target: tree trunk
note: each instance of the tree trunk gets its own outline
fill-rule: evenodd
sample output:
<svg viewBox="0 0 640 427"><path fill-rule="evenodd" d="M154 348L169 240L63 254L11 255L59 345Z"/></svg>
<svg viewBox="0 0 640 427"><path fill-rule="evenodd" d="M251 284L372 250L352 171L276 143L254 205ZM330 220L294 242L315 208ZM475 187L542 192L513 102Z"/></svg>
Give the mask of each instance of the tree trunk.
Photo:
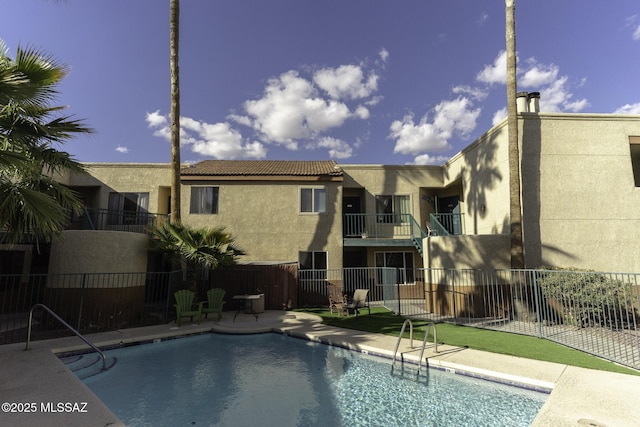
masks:
<svg viewBox="0 0 640 427"><path fill-rule="evenodd" d="M510 251L512 268L525 268L523 248L523 242L521 196L520 161L517 112L516 107L516 93L517 89L516 76L516 45L515 22L515 0L505 0L506 6L506 26L507 86L508 135L509 157L509 183L510 205Z"/></svg>
<svg viewBox="0 0 640 427"><path fill-rule="evenodd" d="M180 100L179 77L179 10L180 4L179 0L170 0L170 54L171 102L170 121L171 157L172 174L171 181L171 194L170 223L181 223L180 203L181 199L180 192L180 168L181 164L180 155Z"/></svg>

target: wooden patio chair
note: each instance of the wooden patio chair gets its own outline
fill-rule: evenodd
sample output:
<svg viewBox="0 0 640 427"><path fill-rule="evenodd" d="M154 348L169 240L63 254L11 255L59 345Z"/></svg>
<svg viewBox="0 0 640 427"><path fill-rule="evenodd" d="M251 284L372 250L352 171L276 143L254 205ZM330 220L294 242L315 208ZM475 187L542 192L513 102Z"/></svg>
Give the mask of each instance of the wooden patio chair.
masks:
<svg viewBox="0 0 640 427"><path fill-rule="evenodd" d="M179 290L173 294L177 303L174 306L176 310L176 322L178 326L181 326L181 319L184 317L190 317L192 322L195 316L199 324L202 316L202 308L203 304L202 302L194 303L195 293L190 290Z"/></svg>
<svg viewBox="0 0 640 427"><path fill-rule="evenodd" d="M207 298L206 307L203 307L202 312L207 319L209 313L217 313L218 315L217 320L220 320L222 316L222 311L224 303L225 290L220 288L213 288L207 291Z"/></svg>

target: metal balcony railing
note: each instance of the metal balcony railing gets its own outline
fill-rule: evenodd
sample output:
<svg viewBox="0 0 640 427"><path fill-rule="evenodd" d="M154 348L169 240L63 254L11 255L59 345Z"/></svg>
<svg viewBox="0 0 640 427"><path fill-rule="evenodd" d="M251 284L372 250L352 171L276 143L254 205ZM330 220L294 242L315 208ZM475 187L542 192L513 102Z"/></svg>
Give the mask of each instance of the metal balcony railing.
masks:
<svg viewBox="0 0 640 427"><path fill-rule="evenodd" d="M144 233L148 233L149 227L160 226L168 222L168 215L145 212L125 211L85 208L82 215L73 218L67 229L122 231Z"/></svg>
<svg viewBox="0 0 640 427"><path fill-rule="evenodd" d="M436 213L434 214L430 214L430 219L429 224L432 231L432 235L442 236L453 235L459 235L464 234L462 216L464 214L458 213Z"/></svg>
<svg viewBox="0 0 640 427"><path fill-rule="evenodd" d="M381 238L386 239L397 238L406 239L417 238L425 234L411 214L377 214L357 213L355 214L344 214L343 220L344 232L343 238Z"/></svg>

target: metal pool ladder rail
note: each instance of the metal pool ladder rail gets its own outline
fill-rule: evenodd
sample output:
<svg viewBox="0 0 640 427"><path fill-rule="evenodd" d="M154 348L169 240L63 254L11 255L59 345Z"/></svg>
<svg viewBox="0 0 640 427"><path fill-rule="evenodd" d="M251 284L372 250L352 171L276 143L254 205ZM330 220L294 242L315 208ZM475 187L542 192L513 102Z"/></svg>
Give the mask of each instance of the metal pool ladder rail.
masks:
<svg viewBox="0 0 640 427"><path fill-rule="evenodd" d="M419 376L422 363L423 354L426 346L429 333L431 326L433 325L434 332L434 336L435 352L438 353L438 348L437 333L436 324L430 321L427 326L421 348L418 364L418 369L417 373ZM392 364L392 372L395 365L397 354L402 338L404 332L407 324L409 324L410 328L410 347L413 348L413 324L410 319L406 319L402 326L394 352Z"/></svg>
<svg viewBox="0 0 640 427"><path fill-rule="evenodd" d="M102 351L70 325L44 304L38 303L31 308L29 316L27 341L25 350L29 350L33 312L36 308L40 307L45 310L55 318L97 352L99 353L102 359L102 369L105 370L106 368L106 357Z"/></svg>

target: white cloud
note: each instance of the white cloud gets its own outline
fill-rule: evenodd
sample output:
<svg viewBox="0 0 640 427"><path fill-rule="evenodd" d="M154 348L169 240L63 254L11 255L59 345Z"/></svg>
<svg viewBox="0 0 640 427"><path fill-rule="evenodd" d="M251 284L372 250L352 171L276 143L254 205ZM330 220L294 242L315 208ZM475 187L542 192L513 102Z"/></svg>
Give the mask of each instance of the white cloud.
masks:
<svg viewBox="0 0 640 427"><path fill-rule="evenodd" d="M434 121L434 125L440 129L443 133L449 137L455 133L462 137L466 137L476 128L476 122L481 110L480 108L472 110L472 103L468 98L462 97L458 97L457 99L449 101L443 101L435 107L436 114Z"/></svg>
<svg viewBox="0 0 640 427"><path fill-rule="evenodd" d="M368 119L370 116L370 110L365 107L361 105L356 108L354 112L354 116L364 120Z"/></svg>
<svg viewBox="0 0 640 427"><path fill-rule="evenodd" d="M488 13L484 12L482 12L478 20L478 24L479 26L483 26L485 24L489 17Z"/></svg>
<svg viewBox="0 0 640 427"><path fill-rule="evenodd" d="M258 142L250 142L244 139L238 131L232 128L228 122L210 124L187 117L180 117L181 128L180 133L182 146L189 147L193 152L219 159L263 158L267 155L264 145ZM169 140L170 136L170 131L166 117L160 115L158 111L151 120L147 119L151 127L158 127L153 135ZM161 120L162 116L166 120Z"/></svg>
<svg viewBox="0 0 640 427"><path fill-rule="evenodd" d="M121 153L128 153L128 151L129 151L127 147L122 146L118 145L115 150Z"/></svg>
<svg viewBox="0 0 640 427"><path fill-rule="evenodd" d="M394 149L394 153L411 154L415 154L427 151L441 151L445 150L449 147L447 141L433 124L429 123L424 120L417 124L413 120L413 116L407 115L401 120L397 120L391 123L389 138L397 140Z"/></svg>
<svg viewBox="0 0 640 427"><path fill-rule="evenodd" d="M545 66L546 65L536 63L533 67L526 71L522 77L518 81L518 85L524 88L538 88L541 86L551 84L557 80L559 70L557 66L553 65Z"/></svg>
<svg viewBox="0 0 640 427"><path fill-rule="evenodd" d="M413 164L420 165L441 165L446 162L450 158L447 156L432 156L428 154L424 154L415 157Z"/></svg>
<svg viewBox="0 0 640 427"><path fill-rule="evenodd" d="M460 97L454 100L443 101L436 106L433 120L430 124L427 114L423 117L419 123L415 123L412 115L407 115L401 120L394 121L391 125L389 138L397 140L394 149L394 153L411 154L424 153L430 151L444 151L450 147L448 141L452 136L456 135L465 138L476 126L476 121L480 113L480 109L472 109L472 103L468 98Z"/></svg>
<svg viewBox="0 0 640 427"><path fill-rule="evenodd" d="M344 65L337 68L325 68L317 71L314 75L313 80L316 85L328 93L331 98L338 99L359 99L368 97L377 90L377 84L378 76L374 73L370 74L368 78L365 79L363 71L361 67L353 65Z"/></svg>
<svg viewBox="0 0 640 427"><path fill-rule="evenodd" d="M149 113L146 114L146 119L145 119L148 124L149 127L160 127L166 125L168 121L166 116L161 115L158 109L155 112Z"/></svg>
<svg viewBox="0 0 640 427"><path fill-rule="evenodd" d="M506 84L506 52L505 50L499 52L498 56L495 58L493 63L484 67L477 75L476 80L484 83L491 84L497 83L500 84Z"/></svg>
<svg viewBox="0 0 640 427"><path fill-rule="evenodd" d="M507 111L507 107L505 107L495 112L492 118L492 126L494 126L499 123L505 118L506 118L508 113Z"/></svg>
<svg viewBox="0 0 640 427"><path fill-rule="evenodd" d="M387 62L390 55L389 51L383 47L379 52L379 56L381 60L385 63Z"/></svg>
<svg viewBox="0 0 640 427"><path fill-rule="evenodd" d="M640 25L638 24L637 24L639 17L640 19L639 15L633 15L626 18L626 26L632 27L633 28L632 35L632 39L635 40L640 40Z"/></svg>
<svg viewBox="0 0 640 427"><path fill-rule="evenodd" d="M465 94L471 96L475 100L481 101L485 99L488 95L488 91L483 89L466 85L459 85L461 86L456 86L451 90L455 94Z"/></svg>
<svg viewBox="0 0 640 427"><path fill-rule="evenodd" d="M342 140L330 137L325 137L320 139L317 143L317 147L323 148L327 148L330 158L339 159L343 159L350 158L353 154L353 150L351 146Z"/></svg>
<svg viewBox="0 0 640 427"><path fill-rule="evenodd" d="M327 133L343 126L347 120L368 120L371 115L370 109L384 99L377 94L379 77L376 72L368 70L364 64L358 65L342 65L334 68L327 67L316 70L310 77L303 77L297 70L291 70L268 80L260 97L246 100L238 110L228 115L225 122L212 124L185 117L181 118L181 142L185 145L190 145L192 150L201 154L223 159L248 157L261 158L266 155L266 144L280 145L290 150L297 150L301 147L312 149L327 148L331 157L346 158L352 155L353 148L343 141L328 137ZM169 139L168 119L159 112L147 113L146 121L156 136ZM236 125L249 128L255 132L258 141L250 141L242 136ZM379 68L385 66L380 62L388 60L389 52L383 48L377 53L382 61L374 61Z"/></svg>
<svg viewBox="0 0 640 427"><path fill-rule="evenodd" d="M560 68L554 64L544 64L539 62L534 58L528 58L523 64L518 60L518 88L539 91L541 95L540 102L540 112L558 112L562 111L575 112L582 111L590 105L586 98L574 100L568 75L560 76ZM491 85L495 83L506 84L506 52L501 50L493 63L484 67L476 77L477 81ZM482 100L474 93L483 93L478 89L462 86L454 88L454 93L467 93L475 99ZM492 121L494 125L502 120L506 115L506 107L494 113ZM578 82L577 87L583 87L587 79L583 78Z"/></svg>
<svg viewBox="0 0 640 427"><path fill-rule="evenodd" d="M545 112L555 112L566 111L577 112L582 110L588 106L589 104L587 100L583 99L576 101L571 101L573 95L567 86L568 80L568 76L563 76L552 82L549 86L548 86L540 90L541 95L540 100L540 111Z"/></svg>
<svg viewBox="0 0 640 427"><path fill-rule="evenodd" d="M623 106L617 109L612 113L617 114L640 114L640 103L637 103L633 104L626 104Z"/></svg>
<svg viewBox="0 0 640 427"><path fill-rule="evenodd" d="M372 94L377 88L377 76L372 74L368 80L364 82L362 70L354 66L343 66L336 69L323 69L316 73L314 81L330 95L332 99L323 99L312 82L303 78L295 71L289 71L269 81L261 99L245 101L244 106L247 116L233 116L240 123L249 124L258 132L265 141L283 145L289 149L296 150L298 146L296 140L313 138L326 131L342 126L347 119L365 119L369 117L369 110L362 106L357 107L352 113L346 103L340 102L337 98L363 98Z"/></svg>

